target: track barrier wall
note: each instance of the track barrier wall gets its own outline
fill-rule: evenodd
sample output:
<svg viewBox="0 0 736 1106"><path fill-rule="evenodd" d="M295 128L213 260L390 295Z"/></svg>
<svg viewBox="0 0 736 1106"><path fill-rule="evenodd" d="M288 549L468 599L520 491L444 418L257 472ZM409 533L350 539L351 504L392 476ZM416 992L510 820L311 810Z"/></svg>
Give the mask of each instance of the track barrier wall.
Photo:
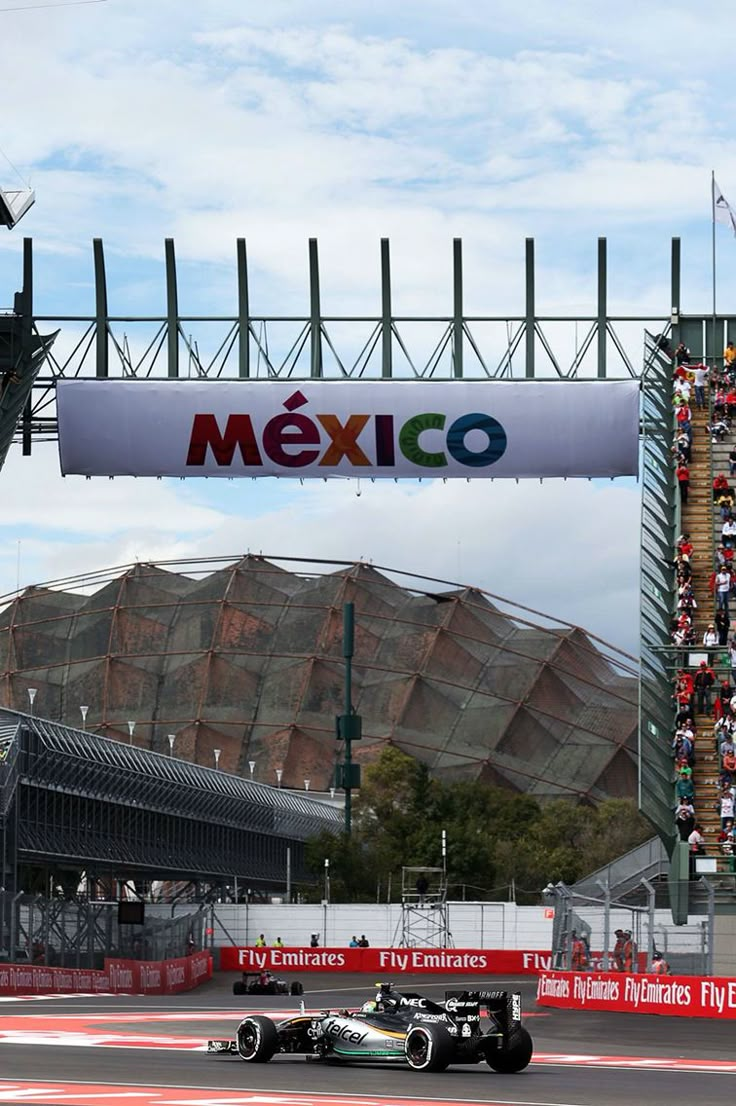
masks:
<svg viewBox="0 0 736 1106"><path fill-rule="evenodd" d="M170 994L193 989L212 977L212 955L208 952L200 952L186 957L156 962L113 959L106 959L104 970L71 969L36 965L0 964L0 995L28 995L82 993Z"/></svg>
<svg viewBox="0 0 736 1106"><path fill-rule="evenodd" d="M537 1000L538 1005L569 1009L654 1014L672 1016L736 1019L736 979L720 977L675 976L594 972L572 972L542 971L538 977Z"/></svg>
<svg viewBox="0 0 736 1106"><path fill-rule="evenodd" d="M426 973L481 973L485 975L535 975L541 970L551 967L551 953L538 950L444 949L432 948L279 948L226 946L219 950L219 966L221 970L253 972L264 970L297 972L324 971L359 973L397 972Z"/></svg>

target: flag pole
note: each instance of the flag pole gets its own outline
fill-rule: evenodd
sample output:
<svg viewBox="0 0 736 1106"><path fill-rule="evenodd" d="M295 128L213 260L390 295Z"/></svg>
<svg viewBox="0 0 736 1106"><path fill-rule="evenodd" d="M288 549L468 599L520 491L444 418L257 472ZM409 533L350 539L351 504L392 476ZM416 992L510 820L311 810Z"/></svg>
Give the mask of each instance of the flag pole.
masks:
<svg viewBox="0 0 736 1106"><path fill-rule="evenodd" d="M711 249L713 260L713 367L715 370L716 364L716 256L716 176L715 169L711 169Z"/></svg>

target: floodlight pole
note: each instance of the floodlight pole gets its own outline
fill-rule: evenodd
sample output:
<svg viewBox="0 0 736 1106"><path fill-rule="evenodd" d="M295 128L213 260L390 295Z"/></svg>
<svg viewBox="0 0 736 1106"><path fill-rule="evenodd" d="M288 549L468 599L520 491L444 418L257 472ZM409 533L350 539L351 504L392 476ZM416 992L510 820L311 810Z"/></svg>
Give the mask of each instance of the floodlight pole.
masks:
<svg viewBox="0 0 736 1106"><path fill-rule="evenodd" d="M354 651L354 605L351 601L343 605L343 655L345 659L345 681L344 690L345 696L344 711L345 717L349 719L352 714L352 659ZM352 757L352 736L350 724L345 729L344 787L345 793L345 806L344 811L346 836L350 836L352 824L352 789L351 785Z"/></svg>

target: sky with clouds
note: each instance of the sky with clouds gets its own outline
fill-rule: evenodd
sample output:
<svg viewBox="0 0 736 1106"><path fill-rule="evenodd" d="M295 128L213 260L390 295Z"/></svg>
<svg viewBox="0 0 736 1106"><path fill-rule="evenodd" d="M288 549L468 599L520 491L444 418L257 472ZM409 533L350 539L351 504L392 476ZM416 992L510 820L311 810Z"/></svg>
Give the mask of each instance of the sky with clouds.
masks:
<svg viewBox="0 0 736 1106"><path fill-rule="evenodd" d="M525 236L537 239L537 311L572 315L594 311L596 238L609 238L610 312L662 315L668 311L670 238L683 238L683 302L686 312L710 310L710 171L736 206L736 155L728 142L736 92L721 49L736 30L736 11L719 3L617 4L570 0L566 3L453 0L340 0L200 0L117 0L58 7L0 0L4 98L0 148L37 191L37 204L14 232L0 237L0 307L9 305L20 280L22 235L34 237L36 313L86 315L94 311L91 238L104 238L111 313L157 315L164 310L163 239L176 238L182 314L235 314L235 238L247 237L252 312L305 315L308 308L307 239L318 237L324 313L374 315L379 309L379 239L390 237L396 314L447 314L451 309L451 239L463 237L466 313L499 315L523 311ZM55 445L47 444L28 460L14 447L0 476L0 591L127 561L244 553L363 560L483 587L587 628L629 651L637 651L639 490L634 481L361 483L318 483L61 479ZM736 295L736 242L718 226L719 303L725 310ZM632 362L640 357L642 331L630 327L624 335ZM0 180L6 188L18 182L12 166L0 156ZM146 344L130 330L133 351Z"/></svg>

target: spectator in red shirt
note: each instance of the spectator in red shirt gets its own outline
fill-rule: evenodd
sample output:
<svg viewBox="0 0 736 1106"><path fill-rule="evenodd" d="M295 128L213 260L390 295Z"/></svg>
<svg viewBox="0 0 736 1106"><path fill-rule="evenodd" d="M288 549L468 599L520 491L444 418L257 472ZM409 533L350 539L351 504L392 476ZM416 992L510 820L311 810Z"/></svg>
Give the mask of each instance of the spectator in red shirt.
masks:
<svg viewBox="0 0 736 1106"><path fill-rule="evenodd" d="M686 464L682 463L677 466L676 474L680 490L681 503L684 505L688 503L689 477L690 479L689 469Z"/></svg>

